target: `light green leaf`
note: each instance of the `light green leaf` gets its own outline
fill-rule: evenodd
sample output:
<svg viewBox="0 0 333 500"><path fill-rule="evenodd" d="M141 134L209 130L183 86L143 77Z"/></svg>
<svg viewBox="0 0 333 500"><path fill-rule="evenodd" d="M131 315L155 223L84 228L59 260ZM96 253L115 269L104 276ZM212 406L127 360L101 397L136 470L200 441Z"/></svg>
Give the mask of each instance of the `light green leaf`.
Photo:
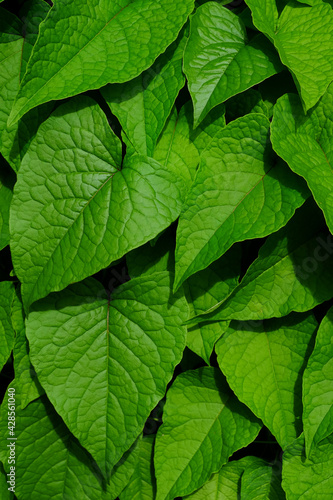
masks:
<svg viewBox="0 0 333 500"><path fill-rule="evenodd" d="M186 40L183 31L180 36L155 62L151 67L135 79L123 84L115 84L104 87L101 91L112 112L117 116L126 135L126 138L137 153L152 157L157 140L163 128L180 89L184 86L185 80L182 71L182 61Z"/></svg>
<svg viewBox="0 0 333 500"><path fill-rule="evenodd" d="M254 25L271 39L279 53L282 63L290 69L299 88L305 110L312 108L324 93L333 79L333 13L330 5L321 1L311 7L295 1L289 2L279 15L275 0L246 0L252 11Z"/></svg>
<svg viewBox="0 0 333 500"><path fill-rule="evenodd" d="M118 288L109 301L102 286L92 278L70 287L59 294L52 294L35 305L27 320L27 336L29 340L31 360L50 400L69 428L96 460L106 475L131 445L141 431L150 412L163 397L176 365L180 362L185 345L186 328L181 324L187 319L188 311L185 299L180 295L170 298L170 277L168 273L157 273L130 281Z"/></svg>
<svg viewBox="0 0 333 500"><path fill-rule="evenodd" d="M154 61L175 39L193 8L194 0L185 0L180 3L175 0L121 0L114 2L107 0L85 0L81 2L79 12L75 3L69 3L65 0L57 0L45 21L41 24L40 34L28 64L27 70L10 117L10 122L14 123L29 110L38 105L56 99L61 99L78 94L90 89L97 89L108 83L121 83L132 79L151 66Z"/></svg>
<svg viewBox="0 0 333 500"><path fill-rule="evenodd" d="M13 299L11 314L11 320L14 332L15 332L15 342L13 351L14 361L14 368L16 384L21 394L20 398L21 404L21 408L23 409L32 401L33 401L45 393L37 378L37 375L30 361L29 354L29 347L25 332L25 319L21 297L19 292L16 289Z"/></svg>
<svg viewBox="0 0 333 500"><path fill-rule="evenodd" d="M245 467L243 475L241 477L241 498L244 500L284 500L286 497L281 485L281 472L277 467L273 467L265 461L255 457L253 457L253 462L246 467Z"/></svg>
<svg viewBox="0 0 333 500"><path fill-rule="evenodd" d="M210 145L201 158L201 164L182 210L177 231L176 262L176 287L194 273L203 269L226 252L237 241L266 236L284 225L309 195L304 182L298 177L283 163L276 160L269 144L269 121L264 115L252 113L230 123L215 136Z"/></svg>
<svg viewBox="0 0 333 500"><path fill-rule="evenodd" d="M10 355L14 345L14 332L11 321L11 309L13 301L14 295L15 290L13 282L2 281L0 284L0 347L1 345L0 354L0 372L6 363Z"/></svg>
<svg viewBox="0 0 333 500"><path fill-rule="evenodd" d="M34 301L97 272L128 252L153 238L177 218L181 208L180 189L171 172L163 170L155 160L137 156L126 158L121 169L121 144L110 128L103 112L89 97L76 98L59 107L41 127L21 165L11 208L11 227L12 239L11 246L15 271L22 284L22 297L26 308Z"/></svg>
<svg viewBox="0 0 333 500"><path fill-rule="evenodd" d="M138 446L139 450L139 455L134 472L127 486L120 496L120 500L154 500L156 487L153 469L153 449L155 436L151 435L152 436L147 436L142 439Z"/></svg>
<svg viewBox="0 0 333 500"><path fill-rule="evenodd" d="M15 449L16 461L15 465L16 479L16 487L15 492L18 498L33 500L62 500L66 499L75 500L104 500L103 478L95 463L72 435L45 396L29 404L23 411L20 407L20 393L16 390L15 398L17 402L15 435L17 439L15 443ZM9 468L8 459L9 455L8 440L2 439L0 445L0 452L7 473ZM1 434L6 436L8 423L7 412L7 406L3 406L1 410L0 423ZM15 388L15 383L11 383L11 387Z"/></svg>
<svg viewBox="0 0 333 500"><path fill-rule="evenodd" d="M184 284L185 294L189 305L190 315L192 316L200 314L216 304L221 296L227 297L237 285L240 273L241 255L240 246L236 245L218 260L213 263L206 269L197 273L189 278ZM194 352L203 358L209 366L210 359L215 343L228 328L229 322L215 322L199 324L189 328L187 336L187 346Z"/></svg>
<svg viewBox="0 0 333 500"><path fill-rule="evenodd" d="M310 456L311 450L318 445L318 443L328 436L333 433L333 309L332 307L322 321L317 334L315 346L309 360L303 376L303 421L306 451L306 455Z"/></svg>
<svg viewBox="0 0 333 500"><path fill-rule="evenodd" d="M262 460L256 457L246 456L240 460L234 461L230 461L220 469L218 473L212 475L210 479L206 482L204 486L191 495L184 497L184 500L206 500L210 499L219 500L239 500L241 497L241 478L245 470L252 464L262 465Z"/></svg>
<svg viewBox="0 0 333 500"><path fill-rule="evenodd" d="M194 104L194 126L198 125L210 110L230 97L247 89L282 70L282 66L274 49L261 34L248 41L245 28L240 18L226 8L214 2L208 2L198 8L196 12L191 18L190 35L184 54L184 71L188 81L189 90Z"/></svg>
<svg viewBox="0 0 333 500"><path fill-rule="evenodd" d="M332 474L333 466L333 441L332 437L328 438L315 449L311 459L306 459L305 454L304 437L303 435L283 454L282 485L288 500L312 500L316 499L325 500L332 500L333 478Z"/></svg>
<svg viewBox="0 0 333 500"><path fill-rule="evenodd" d="M228 383L239 399L249 407L257 417L261 419L275 437L283 450L296 439L302 431L301 415L302 417L301 377L312 348L312 339L318 323L313 316L291 315L285 318L275 319L264 322L231 322L229 328L216 345L216 351L220 368L227 378Z"/></svg>
<svg viewBox="0 0 333 500"><path fill-rule="evenodd" d="M178 114L175 107L173 109L156 146L153 157L167 170L171 171L176 179L178 177L182 178L186 188L184 191L184 199L187 191L194 178L195 173L200 161L199 153L190 136L192 129L191 121L192 117L191 102L184 105Z"/></svg>
<svg viewBox="0 0 333 500"><path fill-rule="evenodd" d="M191 493L203 485L210 477L212 473L217 472L233 453L253 441L260 430L261 424L245 406L238 401L227 385L224 378L217 368L206 367L186 372L178 376L168 392L163 414L163 424L158 431L155 446L155 470L157 482L157 493L156 500L172 500L176 497Z"/></svg>
<svg viewBox="0 0 333 500"><path fill-rule="evenodd" d="M258 257L249 268L242 281L226 300L218 303L206 314L200 315L191 322L234 319L241 320L258 320L289 315L290 311L304 312L333 297L333 292L331 284L333 279L333 245L332 236L328 232L320 211L312 200L298 211L288 225L275 234L271 235L260 249Z"/></svg>
<svg viewBox="0 0 333 500"><path fill-rule="evenodd" d="M209 148L215 134L225 126L225 110L223 104L213 109L195 130L193 130L193 111L192 104L189 100L181 109L178 114L174 106L156 146L153 157L168 170L172 172L176 178L181 177L184 183L184 198L193 181L198 166L200 161L200 156L204 150Z"/></svg>
<svg viewBox="0 0 333 500"><path fill-rule="evenodd" d="M12 198L13 194L13 188L15 181L15 176L3 158L0 155L0 251L9 244L10 237L9 232L9 211Z"/></svg>
<svg viewBox="0 0 333 500"><path fill-rule="evenodd" d="M304 177L318 205L322 209L329 228L333 231L333 174L332 170L333 160L333 121L331 113L333 112L333 85L331 85L316 107L305 116L298 96L291 94L285 95L278 100L274 108L274 115L272 125L272 143L275 150L289 165L294 172Z"/></svg>

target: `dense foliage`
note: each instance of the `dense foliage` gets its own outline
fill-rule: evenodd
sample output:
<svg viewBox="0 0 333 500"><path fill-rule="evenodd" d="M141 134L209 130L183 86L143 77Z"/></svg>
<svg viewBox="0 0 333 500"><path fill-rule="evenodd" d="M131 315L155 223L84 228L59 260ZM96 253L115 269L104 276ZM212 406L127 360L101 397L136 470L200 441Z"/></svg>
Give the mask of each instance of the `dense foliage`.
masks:
<svg viewBox="0 0 333 500"><path fill-rule="evenodd" d="M0 7L0 355L3 398L0 415L0 496L2 500L172 500L179 497L190 500L331 500L333 489L333 79L333 13L330 1L248 0L227 5L225 1L163 0L55 0L53 6L43 0L5 1Z"/></svg>

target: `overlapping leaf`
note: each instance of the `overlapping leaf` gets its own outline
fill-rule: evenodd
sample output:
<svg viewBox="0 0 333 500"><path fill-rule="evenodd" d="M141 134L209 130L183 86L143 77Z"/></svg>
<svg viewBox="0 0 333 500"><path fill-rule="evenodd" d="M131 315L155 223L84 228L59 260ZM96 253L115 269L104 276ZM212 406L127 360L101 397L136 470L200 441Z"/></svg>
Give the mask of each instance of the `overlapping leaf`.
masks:
<svg viewBox="0 0 333 500"><path fill-rule="evenodd" d="M276 162L269 144L269 121L264 115L252 113L232 122L216 134L209 147L202 155L201 164L182 210L177 231L176 264L176 287L194 273L203 269L226 252L235 242L267 235L284 225L308 196L308 192L302 180L293 174L284 163Z"/></svg>
<svg viewBox="0 0 333 500"><path fill-rule="evenodd" d="M0 354L0 372L7 361L10 355L14 345L14 332L11 321L11 309L14 297L15 288L13 282L4 281L0 283L0 347L1 345Z"/></svg>
<svg viewBox="0 0 333 500"><path fill-rule="evenodd" d="M131 445L141 431L150 412L163 396L176 364L180 362L185 344L186 328L182 325L188 314L186 300L181 296L170 298L170 277L168 273L156 273L146 277L138 278L125 284L108 300L101 285L92 278L70 287L60 294L53 294L36 304L27 321L27 336L29 340L31 359L41 383L55 408L73 433L93 456L106 475Z"/></svg>
<svg viewBox="0 0 333 500"><path fill-rule="evenodd" d="M157 484L157 493L156 500L172 500L176 497L191 493L200 487L210 478L211 474L218 471L221 467L236 450L245 446L254 440L260 429L260 423L246 407L240 403L230 390L219 370L207 367L197 370L189 371L177 377L168 393L163 416L163 424L158 430L155 446L155 469Z"/></svg>
<svg viewBox="0 0 333 500"><path fill-rule="evenodd" d="M15 400L19 403L16 412L16 428L15 455L16 487L15 491L18 498L28 498L32 500L62 500L67 497L73 500L100 500L104 499L103 477L88 453L84 450L70 433L45 396L33 402L24 410L20 409L20 394L13 382L10 386L16 388ZM8 440L2 439L0 445L0 455L5 464L7 473L9 470L8 459L9 455ZM5 436L8 431L7 406L3 406L1 410L0 423L1 435Z"/></svg>
<svg viewBox="0 0 333 500"><path fill-rule="evenodd" d="M138 446L138 459L132 476L126 487L120 496L120 500L152 500L155 498L156 488L153 467L153 458L154 434L143 438Z"/></svg>
<svg viewBox="0 0 333 500"><path fill-rule="evenodd" d="M306 451L307 456L309 456L313 447L329 435L333 433L333 309L331 308L323 320L319 328L316 339L316 343L304 373L303 380L303 421Z"/></svg>
<svg viewBox="0 0 333 500"><path fill-rule="evenodd" d="M181 207L181 195L177 180L154 160L137 155L126 159L122 168L121 143L111 130L102 111L90 98L82 97L73 100L58 108L41 127L21 165L11 209L12 252L15 271L22 283L22 295L25 307L52 291L61 290L69 284L80 280L100 270L132 249L141 245L155 236L170 224L179 214Z"/></svg>
<svg viewBox="0 0 333 500"><path fill-rule="evenodd" d="M5 246L9 244L10 235L9 234L9 214L10 204L12 199L13 193L13 188L15 181L15 176L14 174L6 163L0 155L0 250L2 250Z"/></svg>
<svg viewBox="0 0 333 500"><path fill-rule="evenodd" d="M172 107L180 89L184 86L185 80L182 71L182 61L186 40L183 32L178 39L155 62L151 67L136 78L126 83L109 85L101 91L111 110L118 118L122 126L126 139L137 153L149 156L153 156L155 145L169 115Z"/></svg>
<svg viewBox="0 0 333 500"><path fill-rule="evenodd" d="M235 319L240 320L259 320L288 315L291 311L302 312L307 311L333 297L333 291L331 285L333 274L332 264L333 260L333 243L331 234L327 230L321 212L311 200L299 210L285 228L270 236L260 249L258 257L248 269L246 274L240 283L226 300L219 303L204 315L200 315L191 322L194 323L202 321Z"/></svg>
<svg viewBox="0 0 333 500"><path fill-rule="evenodd" d="M302 414L301 377L312 348L311 340L317 326L314 316L292 315L286 318L269 320L258 324L237 322L231 322L229 328L216 345L219 366L226 376L230 386L240 400L248 406L264 423L276 438L283 450L296 439L302 430L301 418Z"/></svg>
<svg viewBox="0 0 333 500"><path fill-rule="evenodd" d="M189 278L184 285L184 288L188 303L191 316L200 314L216 304L221 296L227 297L237 285L240 272L241 254L239 246L235 245L232 249L206 269L197 273ZM216 341L221 337L228 327L229 321L222 322L215 322L199 324L189 328L187 336L187 346L194 352L200 356L209 364L211 355Z"/></svg>
<svg viewBox="0 0 333 500"><path fill-rule="evenodd" d="M241 497L245 500L284 500L286 497L281 485L281 471L276 467L274 467L263 460L253 457L253 461L245 469L241 477Z"/></svg>
<svg viewBox="0 0 333 500"><path fill-rule="evenodd" d="M13 351L14 359L14 370L16 382L21 394L20 399L21 408L24 409L30 402L35 400L44 393L44 391L39 382L35 371L30 361L29 354L29 347L25 332L25 320L22 301L19 292L15 291L13 299L11 314L11 320L15 335L15 342Z"/></svg>
<svg viewBox="0 0 333 500"><path fill-rule="evenodd" d="M254 464L258 465L262 465L262 460L256 457L248 456L240 460L231 461L224 465L218 473L214 474L204 486L191 495L184 498L187 500L206 500L213 497L216 500L239 500L241 493L241 478L246 468Z"/></svg>
<svg viewBox="0 0 333 500"><path fill-rule="evenodd" d="M289 93L280 98L275 106L272 127L272 143L275 150L289 165L293 171L305 178L319 207L323 210L326 221L332 233L333 230L333 174L332 170L333 160L333 121L332 117L333 107L333 85L331 85L316 107L305 116L298 96Z"/></svg>
<svg viewBox="0 0 333 500"><path fill-rule="evenodd" d="M294 1L287 2L284 0L278 3L274 0L246 0L252 11L254 25L271 39L279 53L281 60L291 71L300 90L300 94L306 110L314 106L325 92L328 86L333 81L333 14L331 6L326 2L318 1L311 7L302 3ZM281 13L276 6L285 6Z"/></svg>
<svg viewBox="0 0 333 500"><path fill-rule="evenodd" d="M248 41L245 28L239 17L218 3L208 2L199 7L191 19L190 36L184 53L184 71L188 80L189 89L194 105L194 126L198 125L210 110L230 97L247 89L271 76L283 68L274 49L269 43L264 41L264 35L259 35Z"/></svg>
<svg viewBox="0 0 333 500"><path fill-rule="evenodd" d="M33 107L51 100L69 97L93 88L99 88L108 83L126 82L137 76L151 65L154 61L175 39L193 8L193 0L185 0L180 3L175 0L121 0L114 2L107 0L85 0L81 2L79 12L75 3L69 3L65 0L58 0L53 6L46 20L41 26L40 34L32 54L15 104L12 110L10 119L12 123L16 121Z"/></svg>
<svg viewBox="0 0 333 500"><path fill-rule="evenodd" d="M312 500L318 498L325 500L331 500L333 488L333 478L332 474L333 462L333 442L332 437L328 438L319 445L315 450L311 459L305 457L304 435L302 435L294 444L290 446L283 456L283 464L282 475L283 479L282 486L286 493L288 500Z"/></svg>

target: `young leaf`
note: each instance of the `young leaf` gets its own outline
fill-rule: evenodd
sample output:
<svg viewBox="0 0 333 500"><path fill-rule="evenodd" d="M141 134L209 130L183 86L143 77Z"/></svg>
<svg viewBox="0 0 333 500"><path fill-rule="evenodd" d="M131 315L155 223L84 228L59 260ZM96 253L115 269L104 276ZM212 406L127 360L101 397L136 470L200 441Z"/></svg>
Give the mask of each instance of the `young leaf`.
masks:
<svg viewBox="0 0 333 500"><path fill-rule="evenodd" d="M189 306L191 316L200 314L216 304L219 297L223 296L227 297L238 283L240 272L241 255L240 246L236 245L218 260L213 263L206 269L190 277L184 284L185 293ZM199 324L189 328L187 336L187 346L194 352L203 358L210 365L210 359L215 343L228 328L229 322L226 322L212 322L209 324Z"/></svg>
<svg viewBox="0 0 333 500"><path fill-rule="evenodd" d="M228 330L218 342L216 348L219 366L227 378L228 383L239 399L249 407L256 416L260 418L276 438L281 447L285 449L302 432L301 415L302 417L301 377L312 348L311 340L318 324L312 315L291 315L285 318L268 320L255 325L253 321L249 323L231 322Z"/></svg>
<svg viewBox="0 0 333 500"><path fill-rule="evenodd" d="M272 124L272 144L277 154L283 158L294 172L304 177L318 205L322 209L329 228L333 232L333 199L332 195L333 185L332 165L333 161L333 145L332 141L333 129L333 120L331 116L333 109L333 85L331 85L316 107L305 116L298 96L291 94L287 94L280 98L274 108L274 114Z"/></svg>
<svg viewBox="0 0 333 500"><path fill-rule="evenodd" d="M185 0L180 3L175 0L140 0L136 1L122 0L116 2L93 0L82 0L78 11L76 5L65 0L56 0L40 30L40 34L29 61L28 67L10 117L10 122L14 123L29 110L38 105L51 100L73 96L86 90L99 88L108 83L121 83L132 79L150 66L154 61L175 39L193 8L193 0Z"/></svg>
<svg viewBox="0 0 333 500"><path fill-rule="evenodd" d="M240 460L230 461L220 469L218 473L212 475L210 479L206 482L204 486L191 495L184 497L184 500L205 500L209 499L220 500L239 500L241 497L241 478L245 470L250 466L256 464L257 466L261 466L263 461L257 457L247 456Z"/></svg>
<svg viewBox="0 0 333 500"><path fill-rule="evenodd" d="M23 410L21 409L19 393L16 389L15 397L18 404L16 409L15 444L16 461L15 465L16 477L16 485L15 492L18 498L29 498L29 500L62 500L67 497L73 500L104 500L103 479L102 475L88 454L70 433L45 396L31 403ZM0 445L0 455L5 465L6 472L9 472L9 465L8 461L10 449L7 445L14 442L3 439ZM4 437L8 432L7 405L1 405L0 424L1 433ZM10 387L17 388L13 382Z"/></svg>
<svg viewBox="0 0 333 500"><path fill-rule="evenodd" d="M243 279L226 300L218 303L205 314L200 315L190 322L218 320L259 320L276 317L286 316L292 311L305 312L333 297L333 291L331 285L333 278L333 243L331 234L327 230L321 212L312 200L299 210L287 225L275 234L271 235L260 249L258 257L249 268Z"/></svg>
<svg viewBox="0 0 333 500"><path fill-rule="evenodd" d="M199 488L210 478L211 474L218 471L221 467L235 451L247 445L254 440L260 430L261 424L245 406L239 402L229 388L224 378L218 369L207 367L185 372L177 377L168 393L163 415L163 424L158 430L155 447L155 470L157 482L157 493L156 500L172 500L176 497L188 494Z"/></svg>
<svg viewBox="0 0 333 500"><path fill-rule="evenodd" d="M25 320L22 301L20 294L16 289L13 299L11 314L11 320L15 335L15 342L13 350L14 362L14 369L16 384L21 394L20 393L21 408L23 409L32 401L33 401L45 393L37 378L37 375L30 361L29 354L29 348L28 341L25 334Z"/></svg>
<svg viewBox="0 0 333 500"><path fill-rule="evenodd" d="M171 173L162 169L156 161L137 155L126 159L121 169L121 143L111 130L101 109L89 97L80 97L60 106L41 127L22 163L11 208L12 251L14 268L22 284L22 296L26 309L34 301L45 296L50 292L59 290L98 271L155 236L177 218L181 208L180 188Z"/></svg>
<svg viewBox="0 0 333 500"><path fill-rule="evenodd" d="M138 461L137 461L136 466L129 482L123 492L119 496L120 500L153 500L155 497L155 490L156 490L153 466L153 455L154 435L144 437L138 445L139 451Z"/></svg>
<svg viewBox="0 0 333 500"><path fill-rule="evenodd" d="M282 485L287 495L288 500L313 500L319 498L322 500L331 500L333 488L333 478L332 474L333 464L333 441L332 436L324 441L315 449L312 458L305 458L304 436L303 435L287 449L283 456Z"/></svg>
<svg viewBox="0 0 333 500"><path fill-rule="evenodd" d="M247 89L271 76L283 68L273 47L268 43L264 41L264 36L260 34L248 41L245 28L239 17L221 5L214 2L209 2L199 7L191 19L190 35L184 54L184 69L194 106L194 128L198 125L212 108L226 100L230 97Z"/></svg>
<svg viewBox="0 0 333 500"><path fill-rule="evenodd" d="M136 78L124 84L115 84L104 87L101 92L112 112L116 115L120 122L128 140L137 153L152 157L157 140L163 128L180 89L184 86L185 80L182 71L182 61L186 40L183 31L180 36L155 62L151 67Z"/></svg>
<svg viewBox="0 0 333 500"><path fill-rule="evenodd" d="M333 79L333 13L330 5L321 1L311 7L295 1L289 1L280 15L275 0L246 0L252 11L254 25L271 39L279 53L282 63L288 67L294 76L295 82L299 88L305 110L308 110L316 104ZM285 0L280 4L285 5Z"/></svg>
<svg viewBox="0 0 333 500"><path fill-rule="evenodd" d="M14 345L14 331L11 322L11 309L14 297L15 288L13 282L2 281L0 284L0 343L1 347L0 352L0 372L6 363L10 355Z"/></svg>
<svg viewBox="0 0 333 500"><path fill-rule="evenodd" d="M186 328L181 324L187 319L188 311L185 299L179 295L170 299L170 277L168 273L156 273L149 276L135 279L121 286L109 301L102 286L92 278L70 287L59 294L52 294L35 305L27 321L27 336L29 340L31 360L50 400L69 428L91 454L106 475L131 445L141 431L150 412L163 397L176 365L181 359L185 344Z"/></svg>
<svg viewBox="0 0 333 500"><path fill-rule="evenodd" d="M252 113L230 123L215 136L209 147L202 155L201 164L182 210L177 231L176 264L175 288L191 275L207 266L222 255L237 241L266 236L284 225L308 196L308 191L304 183L282 162L276 162L269 144L269 121L264 115Z"/></svg>
<svg viewBox="0 0 333 500"><path fill-rule="evenodd" d="M332 334L333 316L333 308L331 308L321 323L317 334L315 346L303 375L303 421L306 450L306 455L311 457L311 450L317 446L319 442L328 436L333 433L333 400L332 396L333 390L333 338Z"/></svg>

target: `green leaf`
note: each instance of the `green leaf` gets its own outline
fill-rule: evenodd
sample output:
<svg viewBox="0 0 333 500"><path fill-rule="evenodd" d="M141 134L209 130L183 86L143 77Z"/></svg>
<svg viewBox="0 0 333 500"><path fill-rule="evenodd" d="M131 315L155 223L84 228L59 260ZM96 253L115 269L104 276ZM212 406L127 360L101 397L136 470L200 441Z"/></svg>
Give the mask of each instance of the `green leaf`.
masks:
<svg viewBox="0 0 333 500"><path fill-rule="evenodd" d="M23 25L20 19L16 16L4 8L0 7L0 36L1 52L4 48L4 44L20 39L22 36Z"/></svg>
<svg viewBox="0 0 333 500"><path fill-rule="evenodd" d="M142 439L138 446L139 450L139 455L134 472L128 484L119 497L122 500L154 500L156 487L153 469L153 448L155 436L151 435L152 436L147 436Z"/></svg>
<svg viewBox="0 0 333 500"><path fill-rule="evenodd" d="M218 473L212 475L210 479L206 482L204 486L191 495L185 497L184 500L205 500L209 499L220 500L239 500L241 497L241 478L245 470L250 466L254 464L261 466L263 461L257 457L247 456L240 460L230 461L220 469Z"/></svg>
<svg viewBox="0 0 333 500"><path fill-rule="evenodd" d="M156 161L137 155L126 159L121 169L121 143L111 130L101 109L89 97L81 97L60 106L40 128L36 137L24 158L20 170L11 208L11 227L12 237L11 246L15 271L22 284L22 296L26 309L34 301L45 296L50 292L63 289L69 284L80 280L104 268L131 250L150 240L176 219L181 209L180 190L171 173L162 169Z"/></svg>
<svg viewBox="0 0 333 500"><path fill-rule="evenodd" d="M291 311L304 312L333 297L333 291L331 285L333 278L333 245L332 236L327 231L321 212L310 199L302 209L298 210L288 225L275 234L271 235L260 249L258 257L248 269L242 281L226 300L218 303L206 314L197 316L192 322L235 319L240 320L259 320L276 317L287 316Z"/></svg>
<svg viewBox="0 0 333 500"><path fill-rule="evenodd" d="M114 4L108 1L88 0L81 1L79 12L76 5L65 0L57 0L45 21L41 26L40 34L28 64L27 70L10 117L10 122L14 123L29 110L38 105L56 99L61 99L78 94L90 89L97 89L108 83L121 83L132 79L149 67L154 61L175 39L193 8L193 0L185 0L180 3L175 0L120 0Z"/></svg>
<svg viewBox="0 0 333 500"><path fill-rule="evenodd" d="M162 131L180 89L184 86L185 80L182 71L182 61L186 40L183 31L180 36L155 62L151 67L136 78L126 83L109 85L101 90L102 94L113 113L117 116L126 135L126 138L137 153L152 157L158 137Z"/></svg>
<svg viewBox="0 0 333 500"><path fill-rule="evenodd" d="M175 287L179 286L183 281L196 272L203 269L226 252L234 242L266 236L284 225L308 196L308 191L303 181L292 173L284 163L276 162L269 144L269 121L264 115L252 113L230 123L215 136L207 150L202 154L201 164L182 210L177 231L176 264L176 274Z"/></svg>
<svg viewBox="0 0 333 500"><path fill-rule="evenodd" d="M318 443L328 436L333 433L333 408L332 404L333 382L333 339L332 334L333 312L333 308L330 309L320 325L317 335L314 349L309 360L303 376L303 421L306 451L306 455L310 456L311 450L318 445Z"/></svg>
<svg viewBox="0 0 333 500"><path fill-rule="evenodd" d="M282 63L289 68L293 75L296 83L299 88L305 110L312 108L324 93L333 79L333 13L330 5L321 1L310 7L294 1L289 2L285 7L280 16L274 0L246 0L252 11L254 25L271 39L279 53Z"/></svg>
<svg viewBox="0 0 333 500"><path fill-rule="evenodd" d="M170 298L170 277L168 273L156 273L149 276L135 279L119 287L109 301L102 286L92 278L70 287L59 294L52 294L35 305L27 320L27 336L29 340L31 360L50 400L69 428L96 460L103 472L107 474L131 445L141 431L150 412L163 397L176 365L180 362L185 345L186 328L181 324L187 319L188 311L185 299L180 295Z"/></svg>
<svg viewBox="0 0 333 500"><path fill-rule="evenodd" d="M223 256L212 264L206 269L197 273L189 278L184 284L185 293L189 306L191 316L200 314L216 304L221 296L227 297L237 285L240 273L241 255L240 246L236 245ZM228 328L229 322L226 322L212 322L209 324L199 324L189 328L187 336L187 346L194 352L203 358L209 366L210 359L215 343Z"/></svg>
<svg viewBox="0 0 333 500"><path fill-rule="evenodd" d="M22 52L22 56L20 76L21 81L26 71L27 64L38 36L40 23L45 19L50 9L50 5L43 0L29 0L25 1L20 11L20 17L24 20L23 27L24 43Z"/></svg>
<svg viewBox="0 0 333 500"><path fill-rule="evenodd" d="M126 259L129 275L133 278L152 274L156 272L161 272L165 271L174 272L174 232L173 228L168 228L157 240L156 244L153 247L150 242L130 252L126 255Z"/></svg>
<svg viewBox="0 0 333 500"><path fill-rule="evenodd" d="M21 404L21 408L23 409L32 401L33 401L45 393L37 378L37 375L30 361L29 354L29 347L25 332L25 319L21 297L19 292L16 289L13 300L11 315L11 320L14 332L15 332L15 342L13 351L14 361L14 368L16 384L21 394L20 398Z"/></svg>
<svg viewBox="0 0 333 500"><path fill-rule="evenodd" d="M20 409L19 393L16 391L15 397L18 404L16 409L15 448L16 461L15 465L16 479L16 487L15 492L18 498L33 500L62 500L66 498L73 500L103 500L104 496L102 475L88 454L70 433L45 396L31 403L24 410ZM5 465L6 472L9 471L8 459L9 455L8 440L2 439L0 446L0 453ZM0 426L2 435L6 436L8 422L7 405L1 408ZM15 388L15 384L11 383L11 387Z"/></svg>
<svg viewBox="0 0 333 500"><path fill-rule="evenodd" d="M228 121L236 119L246 114L251 113L260 113L264 114L269 119L269 112L267 107L263 100L261 95L259 91L252 89L250 89L231 98L225 103L226 107L226 113Z"/></svg>
<svg viewBox="0 0 333 500"><path fill-rule="evenodd" d="M179 177L183 179L185 187L183 199L194 178L196 170L200 161L199 153L191 138L192 125L191 122L192 117L191 102L184 105L178 114L175 107L173 109L156 146L153 157L167 170L171 171L175 178Z"/></svg>
<svg viewBox="0 0 333 500"><path fill-rule="evenodd" d="M140 456L141 444L142 436L139 437L132 446L123 456L120 460L114 467L111 472L110 482L107 486L107 491L106 500L116 499L128 484L132 477L137 467Z"/></svg>
<svg viewBox="0 0 333 500"><path fill-rule="evenodd" d="M287 495L288 500L313 500L319 498L322 500L331 500L333 488L333 478L332 474L333 464L333 441L332 437L328 438L316 448L311 459L306 459L305 454L304 437L303 435L283 454L283 465L282 474L283 480L282 485Z"/></svg>
<svg viewBox="0 0 333 500"><path fill-rule="evenodd" d="M0 251L9 244L10 237L9 232L9 211L12 198L13 194L13 188L15 181L15 175L8 166L0 155Z"/></svg>
<svg viewBox="0 0 333 500"><path fill-rule="evenodd" d="M274 115L272 125L272 143L275 150L289 165L294 172L304 177L318 205L322 209L329 228L333 232L333 177L332 173L333 157L333 120L330 115L333 110L333 85L331 85L316 107L305 116L298 96L291 94L285 95L278 100L274 108Z"/></svg>
<svg viewBox="0 0 333 500"><path fill-rule="evenodd" d="M245 28L240 18L226 8L214 2L208 2L198 8L196 12L191 18L190 36L185 49L184 60L184 71L188 81L189 90L194 104L194 126L198 125L210 110L230 97L247 89L282 70L282 66L274 49L261 34L248 41Z"/></svg>
<svg viewBox="0 0 333 500"><path fill-rule="evenodd" d="M301 377L312 346L311 340L318 324L313 316L291 315L285 318L275 319L264 322L231 322L229 328L216 345L216 351L220 368L225 375L230 386L240 400L248 406L257 417L261 419L275 437L283 450L302 432L302 403L301 392L302 384Z"/></svg>
<svg viewBox="0 0 333 500"><path fill-rule="evenodd" d="M10 355L14 345L14 332L11 321L11 309L13 301L15 289L13 282L2 281L0 284L0 343L1 347L0 352L0 372L6 363Z"/></svg>
<svg viewBox="0 0 333 500"><path fill-rule="evenodd" d="M263 460L253 457L253 463L251 463L244 469L244 473L241 477L241 498L245 500L284 500L286 497L281 485L281 472L277 468L272 466Z"/></svg>
<svg viewBox="0 0 333 500"><path fill-rule="evenodd" d="M157 482L157 493L156 500L171 500L178 496L189 494L203 485L210 477L212 473L217 472L234 452L252 442L259 432L261 424L245 406L238 401L227 385L223 376L216 368L205 367L200 369L186 372L178 376L168 392L163 415L163 424L158 430L155 447L155 470Z"/></svg>
<svg viewBox="0 0 333 500"><path fill-rule="evenodd" d="M12 500L14 496L14 494L10 491L8 489L11 485L7 483L8 477L5 472L3 466L3 465L0 461L0 496L2 500Z"/></svg>

